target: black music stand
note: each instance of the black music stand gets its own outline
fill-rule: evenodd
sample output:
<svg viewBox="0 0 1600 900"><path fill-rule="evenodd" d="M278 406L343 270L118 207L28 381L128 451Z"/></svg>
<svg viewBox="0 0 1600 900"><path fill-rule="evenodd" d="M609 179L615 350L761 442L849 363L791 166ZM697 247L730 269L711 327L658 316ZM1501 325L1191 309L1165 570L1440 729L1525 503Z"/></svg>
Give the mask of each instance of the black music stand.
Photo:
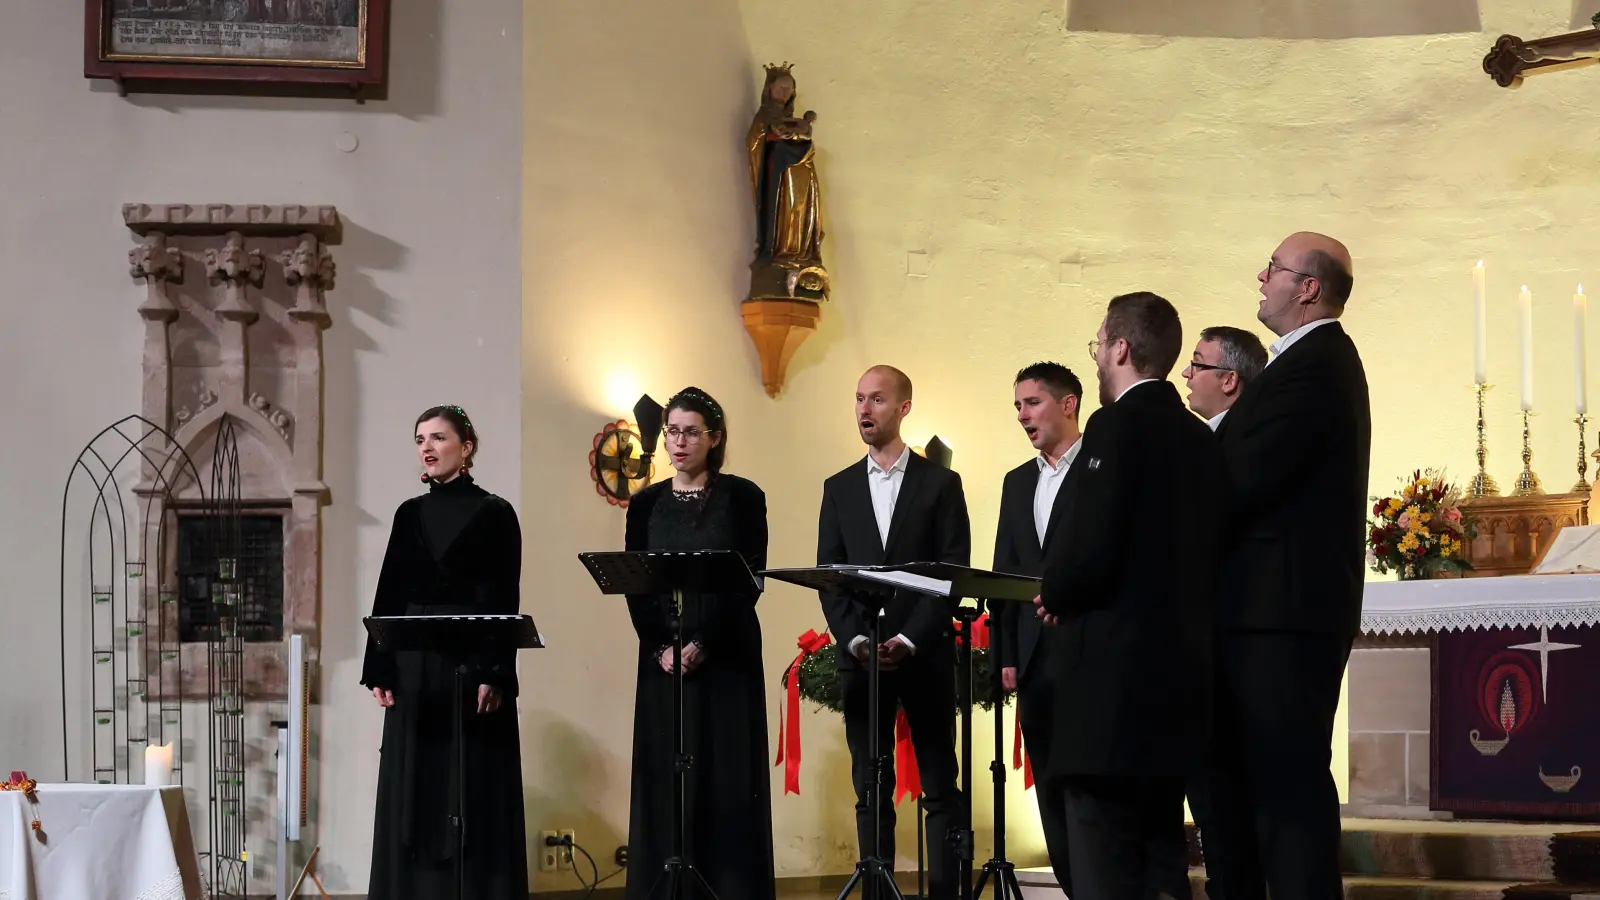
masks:
<svg viewBox="0 0 1600 900"><path fill-rule="evenodd" d="M819 591L829 591L844 594L867 609L871 623L870 639L874 648L868 668L868 709L870 722L877 723L880 700L880 669L876 649L881 643L880 621L885 599L892 597L899 584L874 578L872 574L888 571L885 567L839 565L810 568L765 570L763 576ZM877 884L896 900L905 900L893 878L892 860L884 861L880 844L881 824L881 806L879 793L882 789L884 756L880 751L877 727L869 727L868 754L872 760L867 799L874 813L872 852L858 860L852 875L838 895L838 900L848 897L858 884L865 888L867 883Z"/></svg>
<svg viewBox="0 0 1600 900"><path fill-rule="evenodd" d="M684 710L682 613L686 596L708 593L738 593L759 592L762 588L740 553L733 551L670 552L666 551L609 551L578 554L603 594L671 595L668 611L675 655L674 764L676 775L673 781L674 826L671 853L648 896L654 898L665 883L667 900L683 900L690 877L709 900L719 899L692 861L686 847L685 780L694 760L685 752L683 728Z"/></svg>
<svg viewBox="0 0 1600 900"><path fill-rule="evenodd" d="M465 803L464 700L471 659L486 654L544 647L544 642L529 615L425 615L418 616L366 617L362 620L377 649L389 653L411 651L434 653L452 662L454 670L454 688L452 705L456 792L455 807L450 817L456 832L457 842L454 863L457 900L465 900L465 858L467 835Z"/></svg>
<svg viewBox="0 0 1600 900"><path fill-rule="evenodd" d="M957 645L961 681L958 692L961 704L962 786L965 795L971 799L971 719L973 688L973 667L971 637L974 623L987 604L991 623L991 672L997 706L994 724L994 757L992 761L994 850L992 858L984 864L975 888L971 880L973 840L970 824L960 838L958 855L962 862L962 887L965 898L979 897L992 876L996 900L1023 900L1014 865L1006 858L1005 839L1006 835L1003 695L999 662L1005 633L998 616L1003 602L1030 602L1039 592L1040 578L1019 576L942 563L916 563L886 568L891 571L901 571L950 584L948 594L937 594L927 587L906 586L910 589L955 599L970 598L977 601L977 606L957 606L956 616L963 624Z"/></svg>

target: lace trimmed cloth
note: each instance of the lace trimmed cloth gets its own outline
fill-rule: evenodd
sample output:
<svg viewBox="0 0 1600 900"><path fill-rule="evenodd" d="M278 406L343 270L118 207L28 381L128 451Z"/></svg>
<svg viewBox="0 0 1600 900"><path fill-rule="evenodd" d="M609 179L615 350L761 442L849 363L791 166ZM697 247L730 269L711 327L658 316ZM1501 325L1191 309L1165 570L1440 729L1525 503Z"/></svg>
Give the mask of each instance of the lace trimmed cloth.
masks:
<svg viewBox="0 0 1600 900"><path fill-rule="evenodd" d="M0 792L0 900L53 900L58 897L76 900L202 900L204 893L182 788L158 788L139 785L39 784L35 790L42 835L31 827L36 812L21 792Z"/></svg>
<svg viewBox="0 0 1600 900"><path fill-rule="evenodd" d="M1577 627L1600 624L1600 575L1573 574L1444 579L1398 582L1369 582L1365 588L1361 621L1362 633L1372 635L1442 632L1500 628Z"/></svg>

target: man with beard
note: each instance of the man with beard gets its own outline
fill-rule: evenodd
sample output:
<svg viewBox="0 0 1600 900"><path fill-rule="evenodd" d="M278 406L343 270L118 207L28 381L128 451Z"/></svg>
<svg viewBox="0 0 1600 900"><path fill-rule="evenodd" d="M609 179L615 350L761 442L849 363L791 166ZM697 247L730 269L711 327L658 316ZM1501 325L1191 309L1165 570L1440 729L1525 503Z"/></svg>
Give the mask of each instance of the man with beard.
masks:
<svg viewBox="0 0 1600 900"><path fill-rule="evenodd" d="M1173 386L1166 381L1181 352L1182 330L1178 314L1166 299L1141 291L1112 299L1090 352L1096 363L1101 407L1089 421L1073 470L1070 498L1047 549L1038 614L1060 629L1061 653L1055 655L1055 708L1049 760L1038 788L1051 794L1065 811L1073 900L1189 897L1183 812L1185 781L1208 734L1215 579L1222 472L1217 440L1184 406Z"/></svg>
<svg viewBox="0 0 1600 900"><path fill-rule="evenodd" d="M930 898L952 900L957 896L959 866L949 833L968 827L965 802L956 784L958 769L954 743L953 603L899 590L886 604L880 622L883 643L872 646L872 623L866 608L846 595L823 591L819 599L838 648L838 666L843 684L845 725L857 798L858 838L863 859L877 852L891 872L895 860L892 751L897 708L904 708L910 727L923 789L930 847ZM901 370L881 365L869 369L859 380L854 404L860 436L868 448L868 455L825 481L819 519L818 564L883 565L923 561L970 564L970 524L960 476L911 452L901 435L899 426L912 407L912 383ZM868 791L874 762L868 753L870 729L876 729L883 762L878 798L882 829L875 837ZM876 653L881 673L877 721L869 716L867 664ZM865 897L873 898L878 887L870 882Z"/></svg>
<svg viewBox="0 0 1600 900"><path fill-rule="evenodd" d="M1349 251L1324 234L1298 233L1283 241L1260 274L1258 319L1278 336L1272 361L1221 423L1218 434L1226 465L1227 537L1219 588L1218 711L1213 752L1217 770L1207 786L1207 813L1197 806L1214 896L1231 900L1343 898L1339 861L1341 824L1336 789L1330 769L1333 723L1346 664L1359 623L1362 598L1371 422L1368 387L1359 353L1339 321L1354 284Z"/></svg>
<svg viewBox="0 0 1600 900"><path fill-rule="evenodd" d="M1042 575L1045 549L1066 505L1071 490L1063 487L1073 476L1072 464L1081 446L1078 413L1082 395L1081 381L1070 369L1056 362L1040 362L1022 369L1014 380L1014 401L1017 417L1037 455L1006 474L1003 482L993 564L995 571L1035 577ZM1018 715L1030 759L1049 761L1054 701L1052 658L1058 654L1059 629L1045 629L1031 607L1010 602L1002 607L1001 676L1004 691L1019 693ZM1035 791L1053 872L1063 889L1070 891L1065 814L1057 796Z"/></svg>
<svg viewBox="0 0 1600 900"><path fill-rule="evenodd" d="M1217 429L1246 386L1257 379L1267 364L1267 352L1253 332L1230 326L1213 326L1202 330L1190 362L1182 372L1190 391L1186 399L1190 408L1206 422L1213 431Z"/></svg>

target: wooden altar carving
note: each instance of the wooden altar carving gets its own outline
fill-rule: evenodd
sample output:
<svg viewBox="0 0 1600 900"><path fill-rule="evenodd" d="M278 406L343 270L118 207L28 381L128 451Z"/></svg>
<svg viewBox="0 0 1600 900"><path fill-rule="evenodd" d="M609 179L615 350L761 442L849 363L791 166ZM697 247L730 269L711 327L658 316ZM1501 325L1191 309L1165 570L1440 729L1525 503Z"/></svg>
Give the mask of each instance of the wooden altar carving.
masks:
<svg viewBox="0 0 1600 900"><path fill-rule="evenodd" d="M1466 555L1474 570L1467 574L1473 577L1528 574L1542 559L1557 532L1563 527L1589 524L1588 511L1589 493L1567 493L1530 496L1497 496L1467 499L1460 504L1464 519L1477 529L1475 536L1466 543Z"/></svg>

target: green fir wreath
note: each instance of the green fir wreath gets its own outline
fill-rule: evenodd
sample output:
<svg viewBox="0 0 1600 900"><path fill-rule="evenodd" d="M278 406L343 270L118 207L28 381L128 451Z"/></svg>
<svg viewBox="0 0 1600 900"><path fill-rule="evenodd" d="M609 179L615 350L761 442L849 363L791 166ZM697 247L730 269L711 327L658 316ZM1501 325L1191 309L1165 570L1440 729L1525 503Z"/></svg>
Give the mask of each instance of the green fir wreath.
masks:
<svg viewBox="0 0 1600 900"><path fill-rule="evenodd" d="M819 650L806 655L798 667L799 691L801 698L821 708L842 714L843 710L842 682L837 667L837 647L831 643ZM991 664L991 652L988 647L973 650L973 706L986 712L993 710L995 689ZM779 683L787 690L790 668L785 666ZM958 664L956 668L958 705L962 669ZM1004 705L1010 705L1012 697L1005 696Z"/></svg>

